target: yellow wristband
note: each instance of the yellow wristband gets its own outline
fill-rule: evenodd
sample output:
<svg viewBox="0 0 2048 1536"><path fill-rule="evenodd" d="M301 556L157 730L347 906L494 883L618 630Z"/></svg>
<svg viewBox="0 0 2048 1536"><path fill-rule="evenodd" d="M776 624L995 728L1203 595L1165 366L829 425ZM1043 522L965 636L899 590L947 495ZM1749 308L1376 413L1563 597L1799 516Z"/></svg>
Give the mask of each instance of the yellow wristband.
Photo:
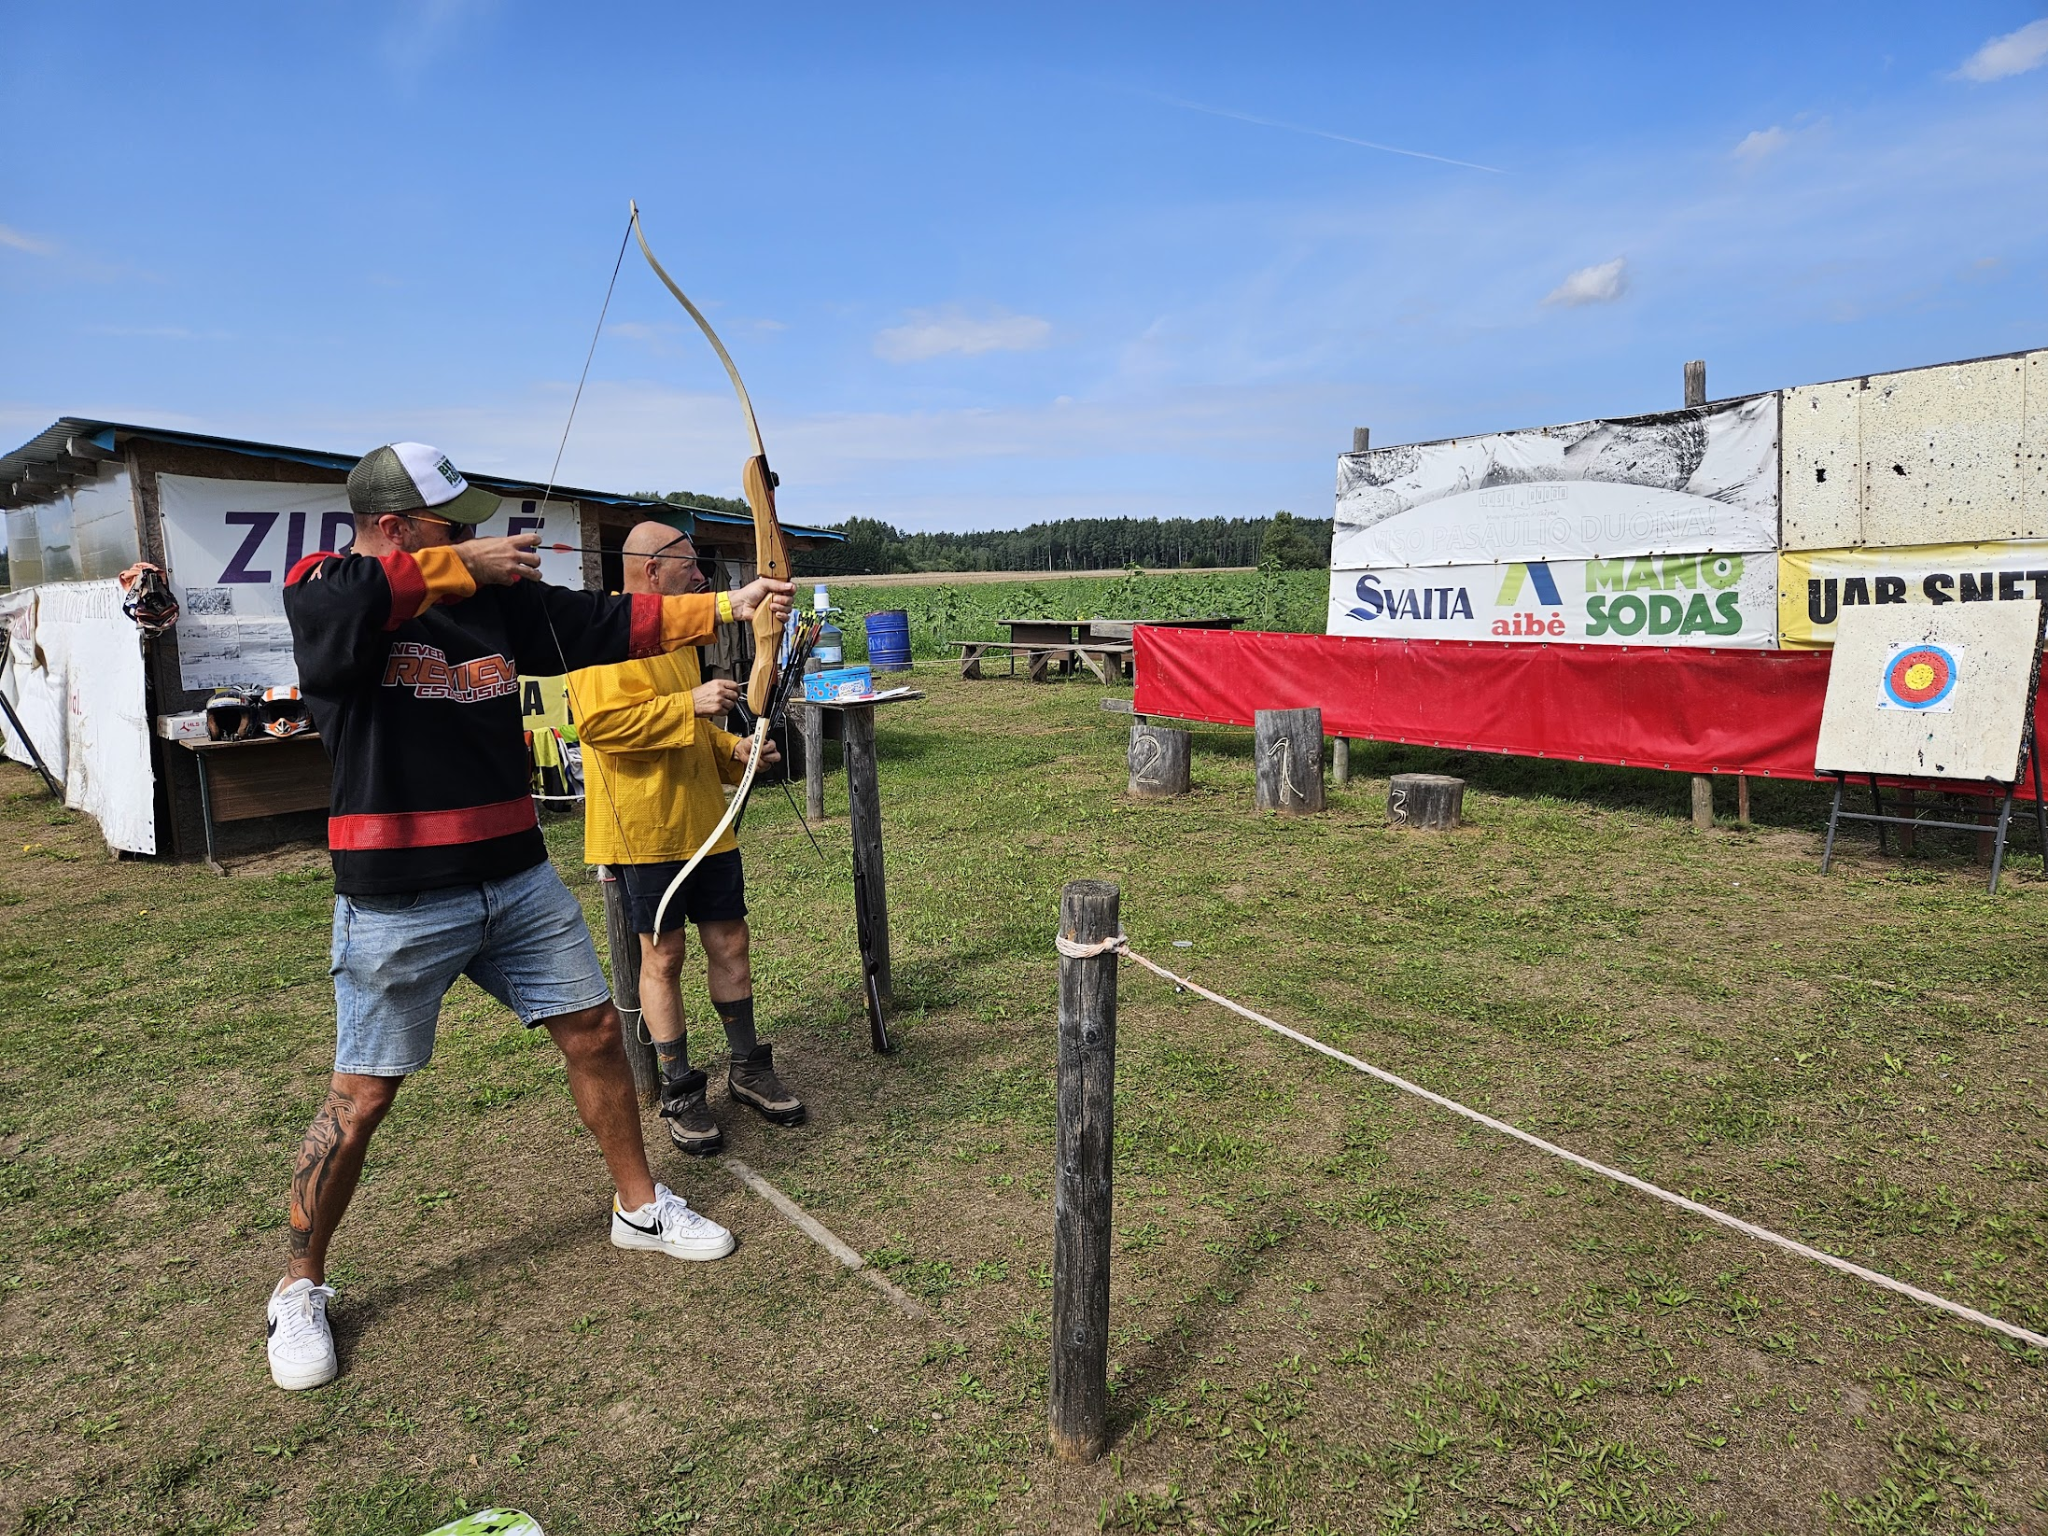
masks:
<svg viewBox="0 0 2048 1536"><path fill-rule="evenodd" d="M730 590L721 590L717 595L716 613L719 622L734 622L735 616Z"/></svg>

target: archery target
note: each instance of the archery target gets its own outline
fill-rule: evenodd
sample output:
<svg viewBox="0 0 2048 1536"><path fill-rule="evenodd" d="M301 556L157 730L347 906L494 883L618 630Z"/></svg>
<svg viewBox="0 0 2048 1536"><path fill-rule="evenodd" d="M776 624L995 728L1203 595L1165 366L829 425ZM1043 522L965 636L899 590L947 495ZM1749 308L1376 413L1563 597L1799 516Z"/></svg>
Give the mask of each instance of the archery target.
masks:
<svg viewBox="0 0 2048 1536"><path fill-rule="evenodd" d="M1893 649L1882 674L1879 708L1947 713L1953 706L1952 695L1960 677L1961 647L1922 642L1897 644Z"/></svg>

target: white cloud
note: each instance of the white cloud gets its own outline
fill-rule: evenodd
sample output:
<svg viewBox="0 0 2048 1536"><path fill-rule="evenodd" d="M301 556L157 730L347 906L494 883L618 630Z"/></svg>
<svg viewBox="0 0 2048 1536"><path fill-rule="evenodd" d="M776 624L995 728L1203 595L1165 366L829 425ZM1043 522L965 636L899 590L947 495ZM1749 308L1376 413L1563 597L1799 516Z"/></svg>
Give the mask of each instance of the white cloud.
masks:
<svg viewBox="0 0 2048 1536"><path fill-rule="evenodd" d="M1957 77L1981 83L1993 81L2033 70L2048 60L2048 18L2042 18L2029 23L2012 32L1989 40L1957 69Z"/></svg>
<svg viewBox="0 0 2048 1536"><path fill-rule="evenodd" d="M1625 258L1618 257L1608 262L1578 269L1569 274L1543 301L1547 305L1574 307L1611 302L1621 297L1626 290L1628 280Z"/></svg>
<svg viewBox="0 0 2048 1536"><path fill-rule="evenodd" d="M981 317L971 316L959 306L951 305L935 310L910 311L908 323L879 331L874 342L875 354L887 361L902 363L922 361L951 353L972 356L994 351L1031 351L1045 347L1051 338L1051 323L1043 318L994 310Z"/></svg>
<svg viewBox="0 0 2048 1536"><path fill-rule="evenodd" d="M25 233L0 223L0 245L32 254L46 256L54 254L57 249L53 243Z"/></svg>
<svg viewBox="0 0 2048 1536"><path fill-rule="evenodd" d="M1782 126L1774 125L1769 128L1750 132L1732 151L1734 157L1748 165L1755 166L1784 148L1790 142L1791 136Z"/></svg>

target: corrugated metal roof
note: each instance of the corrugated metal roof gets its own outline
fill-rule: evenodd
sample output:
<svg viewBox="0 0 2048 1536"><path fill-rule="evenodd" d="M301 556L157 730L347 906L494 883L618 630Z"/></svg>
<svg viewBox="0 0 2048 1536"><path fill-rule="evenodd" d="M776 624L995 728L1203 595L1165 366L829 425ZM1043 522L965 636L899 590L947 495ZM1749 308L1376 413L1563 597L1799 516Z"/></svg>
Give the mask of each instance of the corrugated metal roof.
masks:
<svg viewBox="0 0 2048 1536"><path fill-rule="evenodd" d="M352 469L360 456L87 418L64 417L24 444L0 458L0 508L13 508L53 500L70 486L67 464L73 446L84 445L88 456L112 456L121 437L224 451L342 471ZM751 526L751 518L727 512L628 495L479 474L465 474L471 482L507 497L541 497L544 493L585 502L674 514L681 506L696 520L725 525ZM823 528L783 523L786 534L842 542L845 535Z"/></svg>

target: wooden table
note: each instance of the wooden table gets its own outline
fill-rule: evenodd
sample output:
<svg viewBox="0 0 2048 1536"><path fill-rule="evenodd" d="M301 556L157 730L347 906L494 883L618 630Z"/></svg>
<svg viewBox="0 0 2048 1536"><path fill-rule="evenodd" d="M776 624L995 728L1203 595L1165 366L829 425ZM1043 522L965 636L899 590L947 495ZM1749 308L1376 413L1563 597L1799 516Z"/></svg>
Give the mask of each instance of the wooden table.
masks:
<svg viewBox="0 0 2048 1536"><path fill-rule="evenodd" d="M285 738L262 736L236 742L182 740L179 744L195 755L199 774L207 863L216 873L227 874L215 856L215 823L330 808L332 770L318 735L310 732Z"/></svg>
<svg viewBox="0 0 2048 1536"><path fill-rule="evenodd" d="M1232 630L1244 622L1240 617L1223 617L1155 620L1118 620L1098 617L1087 621L1086 632L1090 638L1128 641L1132 639L1134 628L1140 626L1161 628Z"/></svg>
<svg viewBox="0 0 2048 1536"><path fill-rule="evenodd" d="M1087 667L1103 682L1123 682L1133 649L1133 630L1140 626L1170 628L1233 629L1244 621L1233 616L1166 620L1120 620L1099 617L1085 620L1005 619L998 621L1010 632L1009 642L949 641L961 651L961 677L980 678L980 658L991 653L1008 655L1013 677L1017 656L1027 657L1031 681L1044 681L1051 663L1057 659L1062 676L1078 665Z"/></svg>
<svg viewBox="0 0 2048 1536"><path fill-rule="evenodd" d="M879 699L831 702L799 701L805 750L806 813L814 820L823 819L825 712L837 711L842 723L842 746L847 782L852 851L857 883L869 892L869 912L881 998L886 1007L892 1000L890 946L883 845L875 748L874 714L878 706L924 699L923 690L905 689Z"/></svg>
<svg viewBox="0 0 2048 1536"><path fill-rule="evenodd" d="M1071 644L982 641L948 641L949 645L959 650L962 679L978 679L983 676L981 661L992 653L1009 659L1009 675L1015 677L1017 659L1022 656L1027 662L1029 681L1044 682L1051 664L1057 658L1063 676L1076 662L1094 672L1100 682L1121 682L1126 658L1132 654L1132 644L1104 642Z"/></svg>

